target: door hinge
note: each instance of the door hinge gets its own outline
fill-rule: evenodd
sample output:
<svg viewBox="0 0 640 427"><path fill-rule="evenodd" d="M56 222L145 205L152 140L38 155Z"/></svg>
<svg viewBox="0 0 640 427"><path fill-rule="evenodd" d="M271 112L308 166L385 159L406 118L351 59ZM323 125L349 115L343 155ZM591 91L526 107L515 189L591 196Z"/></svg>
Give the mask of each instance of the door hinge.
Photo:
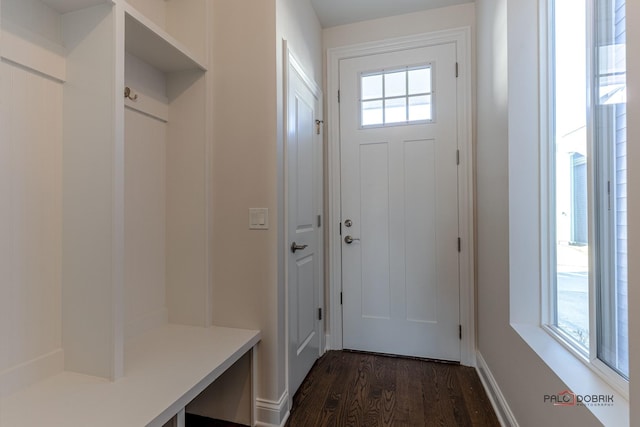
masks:
<svg viewBox="0 0 640 427"><path fill-rule="evenodd" d="M315 120L316 128L316 134L319 135L320 135L321 132L321 128L324 123L324 121L322 120Z"/></svg>
<svg viewBox="0 0 640 427"><path fill-rule="evenodd" d="M459 325L459 339L462 340L462 327L463 326Z"/></svg>
<svg viewBox="0 0 640 427"><path fill-rule="evenodd" d="M344 293L340 292L340 303L342 306L343 302L343 294Z"/></svg>
<svg viewBox="0 0 640 427"><path fill-rule="evenodd" d="M322 225L322 217L321 215L317 215L317 226L319 229Z"/></svg>
<svg viewBox="0 0 640 427"><path fill-rule="evenodd" d="M611 208L611 181L607 181L607 199L608 209L610 212Z"/></svg>
<svg viewBox="0 0 640 427"><path fill-rule="evenodd" d="M340 98L341 100L340 94L340 90L338 90L337 97L338 103L340 103Z"/></svg>
<svg viewBox="0 0 640 427"><path fill-rule="evenodd" d="M458 237L457 246L458 244L458 252L461 252L461 239L462 238Z"/></svg>
<svg viewBox="0 0 640 427"><path fill-rule="evenodd" d="M459 76L459 65L457 61L455 64L455 77L458 78Z"/></svg>
<svg viewBox="0 0 640 427"><path fill-rule="evenodd" d="M322 308L318 308L318 320L322 320Z"/></svg>
<svg viewBox="0 0 640 427"><path fill-rule="evenodd" d="M342 223L340 223L339 226L339 235L342 236Z"/></svg>
<svg viewBox="0 0 640 427"><path fill-rule="evenodd" d="M459 165L460 165L460 152L459 148L456 152L456 164Z"/></svg>

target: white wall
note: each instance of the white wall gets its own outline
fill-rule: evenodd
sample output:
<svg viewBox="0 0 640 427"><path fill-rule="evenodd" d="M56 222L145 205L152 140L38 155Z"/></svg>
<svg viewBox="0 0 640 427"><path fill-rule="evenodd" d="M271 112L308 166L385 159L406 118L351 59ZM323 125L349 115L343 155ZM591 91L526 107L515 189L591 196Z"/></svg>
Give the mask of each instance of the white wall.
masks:
<svg viewBox="0 0 640 427"><path fill-rule="evenodd" d="M214 4L213 40L213 82L215 101L213 113L214 127L214 147L212 175L214 198L214 247L212 256L214 264L213 323L217 325L261 329L262 340L258 347L259 359L258 397L276 401L279 396L277 298L277 203L276 91L275 0L255 2L231 0L216 0ZM271 222L269 230L253 231L248 230L248 210L252 206L269 208Z"/></svg>
<svg viewBox="0 0 640 427"><path fill-rule="evenodd" d="M568 388L511 327L511 322L536 322L540 319L538 290L539 276L526 273L526 264L538 264L539 252L536 245L530 247L521 243L530 241L531 233L537 233L537 199L532 206L528 197L538 198L537 191L515 197L515 189L525 187L535 189L538 181L537 160L538 129L537 0L510 2L507 9L507 0L477 0L478 21L477 150L477 276L478 298L478 348L497 382L520 426L558 425L573 426L601 425L588 409L555 407L543 402L543 395L558 392ZM524 154L529 161L521 168L509 163L510 157L522 159ZM627 23L632 29L634 19L628 16ZM523 251L525 245L530 252Z"/></svg>
<svg viewBox="0 0 640 427"><path fill-rule="evenodd" d="M320 85L322 81L322 29L309 0L276 0L277 12L277 41L281 48L280 40L285 39L310 78ZM279 61L279 68L283 62ZM279 83L283 83L280 78Z"/></svg>
<svg viewBox="0 0 640 427"><path fill-rule="evenodd" d="M325 49L342 46L413 35L423 33L449 29L466 26L475 29L475 7L472 2L455 6L372 20L328 28L323 31L323 43Z"/></svg>
<svg viewBox="0 0 640 427"><path fill-rule="evenodd" d="M218 0L214 3L213 48L215 106L214 111L214 165L213 170L214 200L214 289L213 324L260 329L263 337L259 349L257 396L262 407L273 406L277 419L288 410L286 396L284 277L283 206L283 144L282 39L286 38L312 77L319 80L321 75L321 32L319 23L307 0L273 0L257 2L230 0ZM270 230L252 231L248 230L248 209L252 207L269 208Z"/></svg>

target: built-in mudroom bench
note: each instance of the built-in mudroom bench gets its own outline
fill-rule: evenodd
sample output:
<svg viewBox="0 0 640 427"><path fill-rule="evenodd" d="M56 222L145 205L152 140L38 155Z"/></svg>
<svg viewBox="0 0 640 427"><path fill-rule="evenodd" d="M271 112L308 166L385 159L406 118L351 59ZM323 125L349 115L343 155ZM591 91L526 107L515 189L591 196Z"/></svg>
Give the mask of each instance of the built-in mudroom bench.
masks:
<svg viewBox="0 0 640 427"><path fill-rule="evenodd" d="M0 371L0 427L43 426L124 427L183 425L185 408L190 402L196 412L215 413L215 406L242 408L244 423L253 421L255 354L261 332L214 326L212 309L215 298L212 267L213 239L212 151L214 99L210 74L212 6L209 0L0 0ZM220 395L220 401L208 403L194 398L203 392L206 399ZM222 382L225 393L209 391ZM245 374L225 376L231 369ZM229 389L238 393L237 403L230 395Z"/></svg>
<svg viewBox="0 0 640 427"><path fill-rule="evenodd" d="M255 358L255 346L261 337L258 331L216 327L201 328L171 325L152 331L129 345L126 354L127 367L123 377L115 381L69 372L60 373L3 399L0 408L0 427L40 427L44 426L87 427L127 427L160 426L184 427L185 407L246 353Z"/></svg>

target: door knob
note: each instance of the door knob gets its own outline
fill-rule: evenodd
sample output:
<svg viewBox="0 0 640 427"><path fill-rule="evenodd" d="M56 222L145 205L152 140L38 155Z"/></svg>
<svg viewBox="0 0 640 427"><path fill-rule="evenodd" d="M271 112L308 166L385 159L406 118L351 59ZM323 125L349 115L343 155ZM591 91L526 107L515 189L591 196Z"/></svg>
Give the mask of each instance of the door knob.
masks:
<svg viewBox="0 0 640 427"><path fill-rule="evenodd" d="M291 249L292 253L294 253L298 250L303 250L309 246L307 244L299 245L294 241L291 245Z"/></svg>
<svg viewBox="0 0 640 427"><path fill-rule="evenodd" d="M349 235L347 235L344 239L345 243L350 244L354 242L355 241L360 241L360 238L355 238Z"/></svg>

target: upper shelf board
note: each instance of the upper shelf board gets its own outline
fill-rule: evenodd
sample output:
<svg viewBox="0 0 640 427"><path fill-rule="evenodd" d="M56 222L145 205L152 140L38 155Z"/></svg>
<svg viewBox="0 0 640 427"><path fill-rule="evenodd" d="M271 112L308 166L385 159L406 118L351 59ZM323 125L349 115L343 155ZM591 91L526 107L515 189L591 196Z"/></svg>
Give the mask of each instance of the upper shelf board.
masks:
<svg viewBox="0 0 640 427"><path fill-rule="evenodd" d="M55 10L62 14L82 9L100 4L107 3L113 3L109 0L40 0L44 3L48 5Z"/></svg>
<svg viewBox="0 0 640 427"><path fill-rule="evenodd" d="M161 71L170 72L198 69L206 72L206 66L191 53L182 44L156 24L149 20L132 7L127 6L125 16L125 50Z"/></svg>

